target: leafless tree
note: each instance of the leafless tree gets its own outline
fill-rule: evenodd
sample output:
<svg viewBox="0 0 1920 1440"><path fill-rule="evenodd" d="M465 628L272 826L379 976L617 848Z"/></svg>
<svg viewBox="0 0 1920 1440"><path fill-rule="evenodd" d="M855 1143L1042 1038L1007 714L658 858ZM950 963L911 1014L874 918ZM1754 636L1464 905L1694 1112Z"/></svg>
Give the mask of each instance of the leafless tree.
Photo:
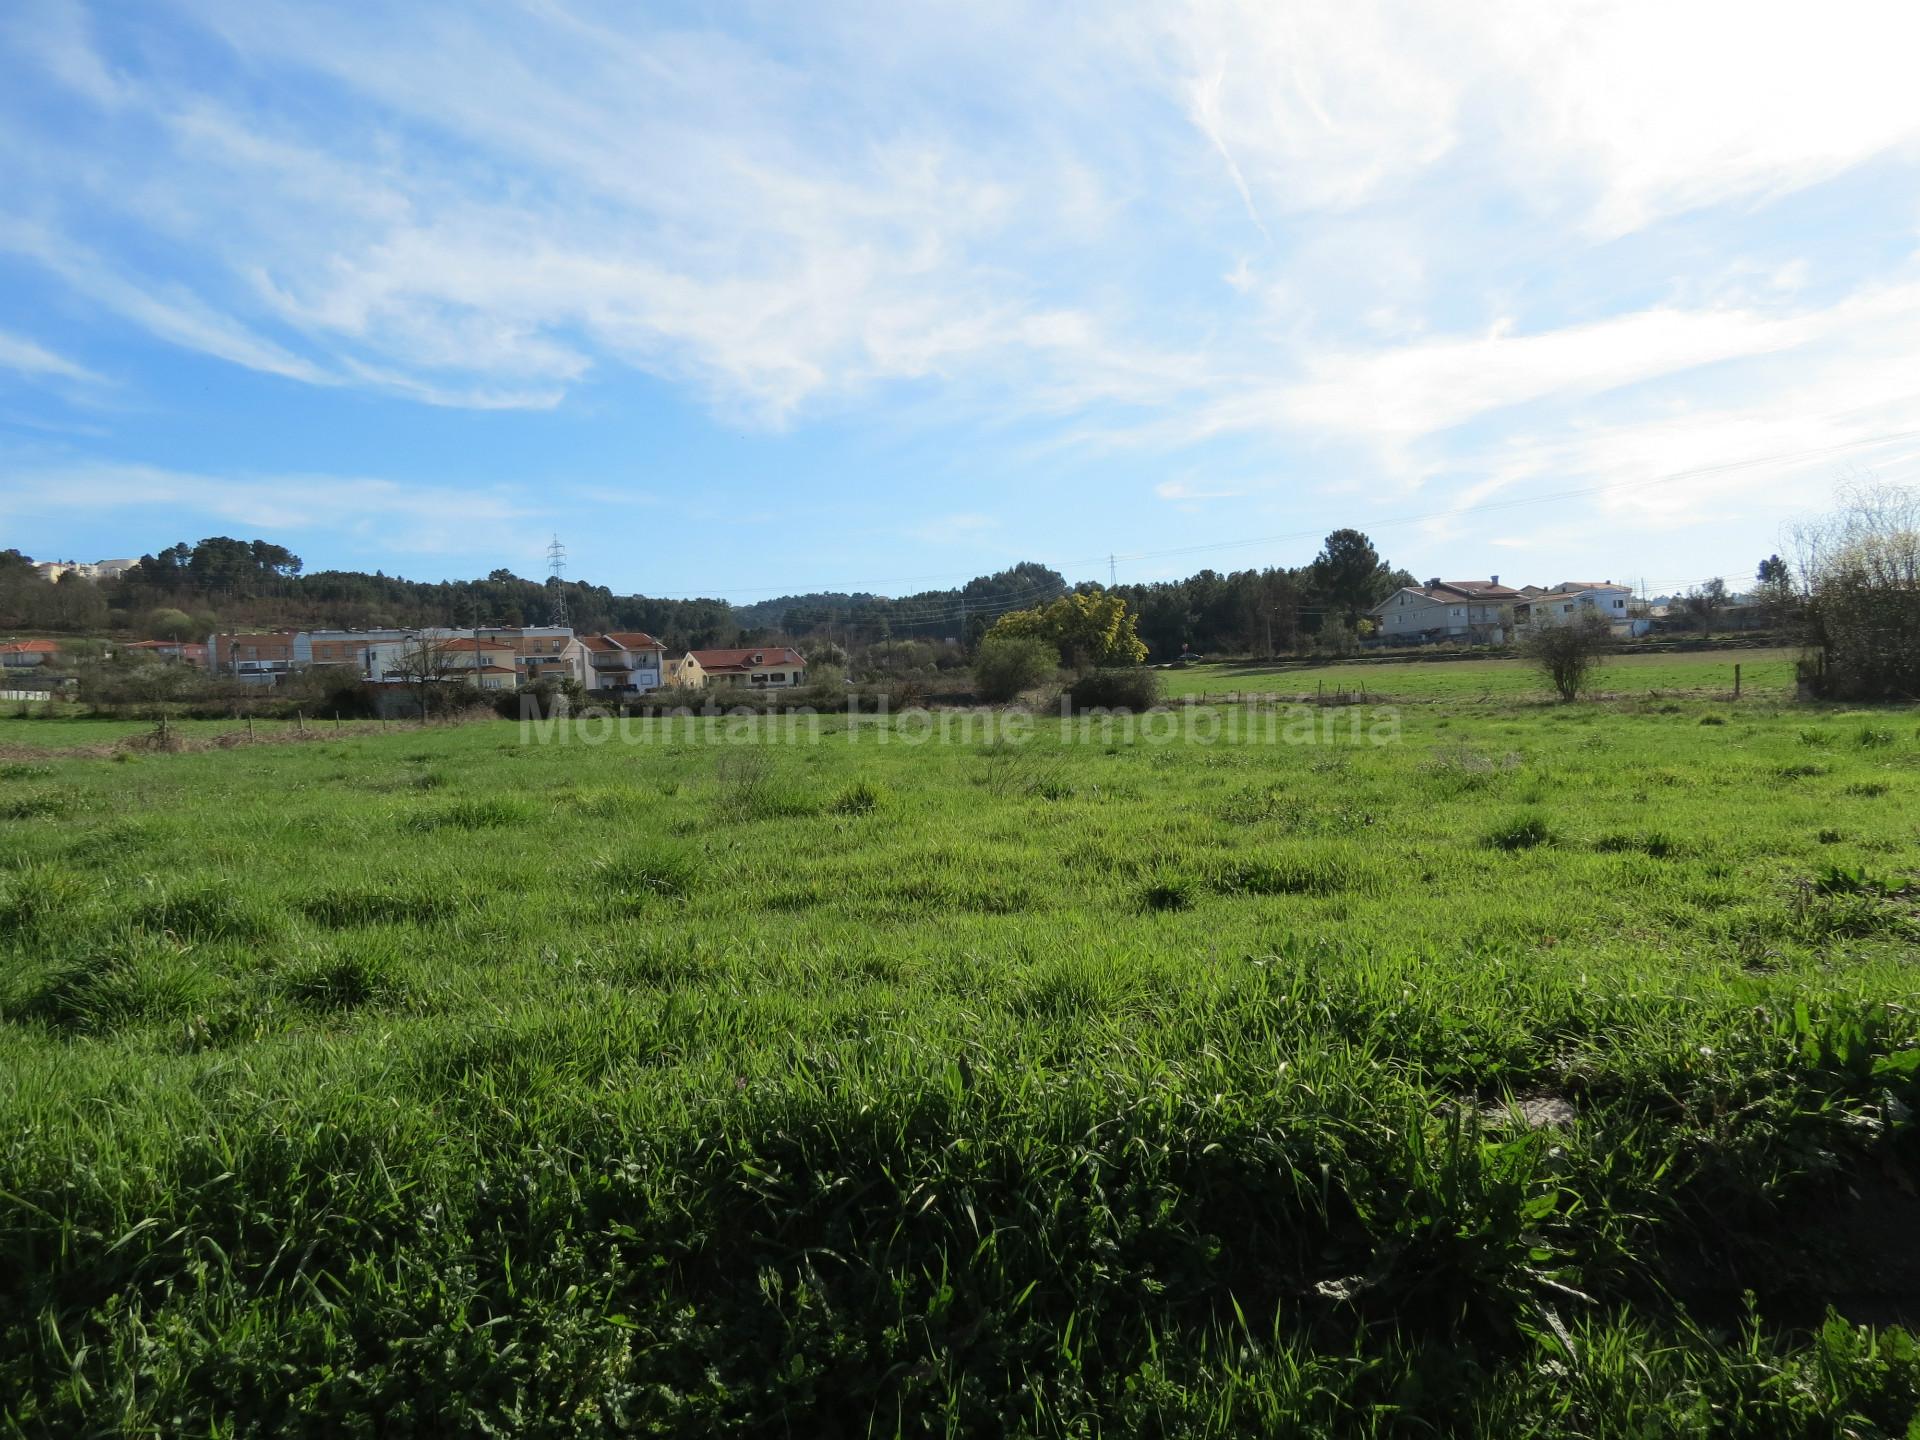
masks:
<svg viewBox="0 0 1920 1440"><path fill-rule="evenodd" d="M388 675L396 677L414 693L422 724L428 722L435 710L445 707L448 681L463 669L452 639L421 634L410 639L387 670Z"/></svg>
<svg viewBox="0 0 1920 1440"><path fill-rule="evenodd" d="M1835 513L1795 531L1801 585L1806 597L1807 640L1819 657L1813 680L1820 693L1846 699L1910 699L1920 696L1920 489L1870 483L1842 490L1842 507Z"/></svg>

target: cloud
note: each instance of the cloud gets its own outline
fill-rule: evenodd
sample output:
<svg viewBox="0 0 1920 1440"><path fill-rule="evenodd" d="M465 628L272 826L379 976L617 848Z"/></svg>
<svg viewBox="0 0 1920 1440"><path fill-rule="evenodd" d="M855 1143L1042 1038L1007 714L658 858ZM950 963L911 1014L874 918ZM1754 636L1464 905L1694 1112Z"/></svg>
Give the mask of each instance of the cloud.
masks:
<svg viewBox="0 0 1920 1440"><path fill-rule="evenodd" d="M1495 174L1531 203L1573 206L1601 233L1626 233L1679 210L1810 185L1888 151L1920 141L1920 111L1910 101L1909 57L1920 47L1920 11L1884 0L1849 0L1825 8L1719 0L1676 7L1621 2L1539 6L1528 0L1489 0L1443 8L1406 0L1194 0L1168 20L1173 82L1186 98L1195 124L1226 159L1248 208L1347 208L1367 203L1443 164Z"/></svg>
<svg viewBox="0 0 1920 1440"><path fill-rule="evenodd" d="M123 462L75 460L25 460L8 466L11 488L0 500L0 516L16 524L22 517L148 509L164 511L177 528L199 522L244 527L260 533L320 532L377 540L381 547L417 553L454 553L501 545L518 535L534 512L508 492L402 483L377 477L289 473L232 477Z"/></svg>
<svg viewBox="0 0 1920 1440"><path fill-rule="evenodd" d="M35 57L38 66L71 91L101 105L116 106L126 97L123 85L95 51L85 10L76 0L29 0L0 12L0 40L4 46Z"/></svg>
<svg viewBox="0 0 1920 1440"><path fill-rule="evenodd" d="M1075 14L1016 4L791 14L776 6L682 25L597 0L508 5L311 6L284 0L175 0L136 29L111 7L29 5L0 26L8 67L50 80L60 106L0 95L14 194L0 246L115 323L302 387L374 390L425 405L542 411L638 371L726 420L778 431L838 410L877 427L949 427L965 445L1180 452L1159 499L1210 513L1305 476L1334 476L1357 507L1425 490L1464 505L1586 479L1631 481L1728 458L1857 442L1914 418L1896 387L1920 347L1910 202L1920 124L1904 73L1920 12L1844 1L1821 10L1481 0L1444 9L1407 0L1191 0ZM1732 502L1744 481L1695 478L1619 502L1627 522ZM249 514L305 513L266 482L207 479L214 501ZM355 501L414 532L432 521L374 488ZM1812 189L1852 173L1859 193Z"/></svg>
<svg viewBox="0 0 1920 1440"><path fill-rule="evenodd" d="M102 377L80 365L50 351L33 341L0 330L0 368L33 377L48 377L92 384L102 383Z"/></svg>
<svg viewBox="0 0 1920 1440"><path fill-rule="evenodd" d="M1188 480L1175 479L1160 482L1154 486L1154 493L1162 500L1186 502L1243 498L1248 492L1241 489L1200 488Z"/></svg>

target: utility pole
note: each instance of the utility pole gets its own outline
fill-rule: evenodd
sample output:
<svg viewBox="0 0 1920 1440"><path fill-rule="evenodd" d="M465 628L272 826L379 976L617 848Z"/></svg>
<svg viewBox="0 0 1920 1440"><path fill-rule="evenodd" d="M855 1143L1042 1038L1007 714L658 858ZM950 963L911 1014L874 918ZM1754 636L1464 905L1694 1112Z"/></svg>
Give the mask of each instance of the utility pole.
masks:
<svg viewBox="0 0 1920 1440"><path fill-rule="evenodd" d="M1110 551L1109 564L1110 581L1109 588L1114 588L1117 584L1117 572L1116 557Z"/></svg>
<svg viewBox="0 0 1920 1440"><path fill-rule="evenodd" d="M556 628L571 628L563 583L566 555L565 549L555 533L547 550L549 566L549 587L552 592L549 625Z"/></svg>

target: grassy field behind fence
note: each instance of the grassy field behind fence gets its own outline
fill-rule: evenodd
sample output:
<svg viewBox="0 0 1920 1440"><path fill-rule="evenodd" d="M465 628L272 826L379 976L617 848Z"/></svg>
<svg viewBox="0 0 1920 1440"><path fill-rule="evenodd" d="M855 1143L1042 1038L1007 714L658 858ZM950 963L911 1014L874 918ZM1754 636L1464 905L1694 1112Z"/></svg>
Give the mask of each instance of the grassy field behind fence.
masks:
<svg viewBox="0 0 1920 1440"><path fill-rule="evenodd" d="M1598 1434L1906 1435L1920 1392L1920 1358L1897 1322L1916 1313L1920 716L1693 700L1562 706L1477 698L1474 683L1398 715L1392 744L1352 743L1345 710L1309 745L1061 739L1052 719L1027 743L922 744L831 718L815 744L710 743L635 721L630 743L530 742L507 721L131 758L11 759L0 767L0 1422L19 1434ZM20 753L37 721L6 720L0 742Z"/></svg>
<svg viewBox="0 0 1920 1440"><path fill-rule="evenodd" d="M1211 662L1161 673L1165 692L1172 697L1270 694L1309 697L1326 692L1364 690L1368 695L1403 701L1551 698L1551 688L1536 671L1507 657L1463 660L1369 661L1357 663L1288 663L1277 665ZM1620 654L1609 657L1596 674L1594 689L1606 695L1624 698L1655 696L1717 696L1733 692L1735 665L1740 666L1742 697L1781 699L1791 695L1797 651L1775 648L1669 653Z"/></svg>

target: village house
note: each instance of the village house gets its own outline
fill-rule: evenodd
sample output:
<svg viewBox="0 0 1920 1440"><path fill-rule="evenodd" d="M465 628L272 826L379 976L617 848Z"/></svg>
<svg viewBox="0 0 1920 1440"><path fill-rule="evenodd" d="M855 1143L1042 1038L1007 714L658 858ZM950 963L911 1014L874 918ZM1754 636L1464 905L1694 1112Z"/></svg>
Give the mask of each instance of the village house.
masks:
<svg viewBox="0 0 1920 1440"><path fill-rule="evenodd" d="M1632 586L1612 582L1574 582L1568 581L1526 597L1514 607L1514 625L1522 630L1532 626L1570 623L1581 615L1597 614L1606 619L1616 635L1624 637L1645 634L1649 626L1648 618L1632 613Z"/></svg>
<svg viewBox="0 0 1920 1440"><path fill-rule="evenodd" d="M51 582L56 582L68 575L93 580L118 578L138 564L137 560L129 558L116 558L87 563L69 561L57 562L37 562L34 567L41 577Z"/></svg>
<svg viewBox="0 0 1920 1440"><path fill-rule="evenodd" d="M474 685L483 690L516 690L520 682L514 649L506 643L468 638L445 638L425 634L401 640L377 642L367 648L367 675L375 684L418 683L423 679Z"/></svg>
<svg viewBox="0 0 1920 1440"><path fill-rule="evenodd" d="M207 639L209 670L252 683L273 684L276 678L296 669L296 645L304 642L304 637L292 631L214 634Z"/></svg>
<svg viewBox="0 0 1920 1440"><path fill-rule="evenodd" d="M1503 644L1513 624L1513 608L1521 593L1501 584L1497 575L1487 580L1442 581L1436 577L1423 586L1402 587L1370 610L1382 639L1407 643L1452 639L1473 643Z"/></svg>
<svg viewBox="0 0 1920 1440"><path fill-rule="evenodd" d="M524 685L543 679L571 679L590 689L594 681L587 646L567 627L542 627L483 627L474 633L480 638L511 645Z"/></svg>
<svg viewBox="0 0 1920 1440"><path fill-rule="evenodd" d="M688 688L705 688L719 686L783 688L798 687L806 682L806 661L798 651L786 646L765 646L720 650L690 650L682 662L682 674L698 675L697 684L686 684ZM693 667L686 666L685 661L693 661Z"/></svg>
<svg viewBox="0 0 1920 1440"><path fill-rule="evenodd" d="M58 654L58 644L41 638L0 644L0 666L9 669L23 669L53 664Z"/></svg>
<svg viewBox="0 0 1920 1440"><path fill-rule="evenodd" d="M665 672L665 652L662 643L645 632L611 632L604 634L581 637L593 678L589 686L592 690L626 694L642 694L661 688Z"/></svg>
<svg viewBox="0 0 1920 1440"><path fill-rule="evenodd" d="M451 638L452 632L441 630L418 631L396 628L361 630L322 630L303 632L296 636L295 653L296 668L327 666L348 666L364 675L368 673L367 651L374 644L402 642L417 635Z"/></svg>
<svg viewBox="0 0 1920 1440"><path fill-rule="evenodd" d="M201 668L206 668L208 651L204 643L161 640L143 640L127 644L124 648L159 658L176 660Z"/></svg>

